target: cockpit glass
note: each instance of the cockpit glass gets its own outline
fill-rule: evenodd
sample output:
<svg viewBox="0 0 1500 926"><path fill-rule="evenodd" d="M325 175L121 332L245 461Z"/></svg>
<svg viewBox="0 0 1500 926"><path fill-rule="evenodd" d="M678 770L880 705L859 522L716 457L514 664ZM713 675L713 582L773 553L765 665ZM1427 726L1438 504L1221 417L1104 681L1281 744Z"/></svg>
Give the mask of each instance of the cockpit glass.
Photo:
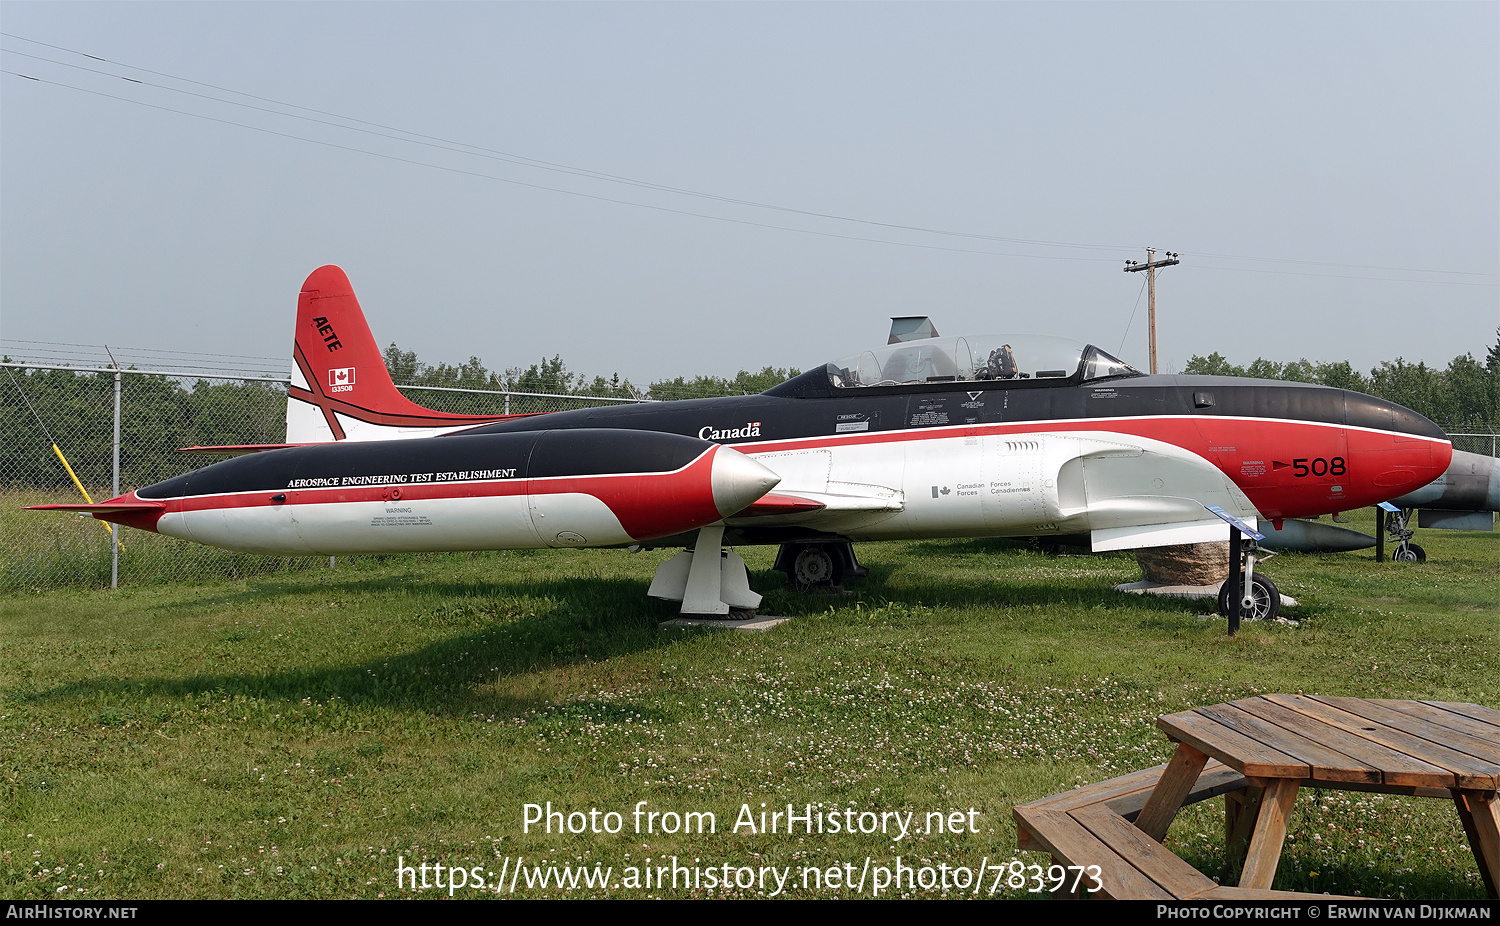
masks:
<svg viewBox="0 0 1500 926"><path fill-rule="evenodd" d="M1094 346L1054 337L1031 335L1008 336L984 335L955 338L934 338L887 345L827 364L832 385L843 388L950 382L1019 381L1081 381L1143 374Z"/></svg>
<svg viewBox="0 0 1500 926"><path fill-rule="evenodd" d="M1144 375L1140 371L1097 347L1090 346L1085 365L1083 381L1123 376L1137 376Z"/></svg>

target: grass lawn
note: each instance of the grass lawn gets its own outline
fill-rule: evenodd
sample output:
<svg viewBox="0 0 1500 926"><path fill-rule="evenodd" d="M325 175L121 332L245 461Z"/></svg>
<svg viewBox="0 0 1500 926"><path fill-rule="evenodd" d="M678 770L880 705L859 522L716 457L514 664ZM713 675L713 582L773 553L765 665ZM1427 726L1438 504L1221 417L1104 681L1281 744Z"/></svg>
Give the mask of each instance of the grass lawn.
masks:
<svg viewBox="0 0 1500 926"><path fill-rule="evenodd" d="M1495 534L1420 531L1427 564L1374 563L1373 552L1278 557L1264 568L1299 605L1300 626L1249 624L1232 640L1208 603L1123 596L1109 587L1140 577L1131 554L1049 558L1011 541L963 541L859 546L871 575L840 594L794 594L770 568L774 548L742 548L767 612L796 618L769 633L657 629L673 608L643 594L661 554L587 550L343 559L338 566L230 581L9 594L0 600L0 890L7 898L338 897L448 896L435 882L507 879L501 896L532 896L871 896L880 869L941 872L949 885L885 884L882 896L1037 896L992 882L997 864L1045 862L1044 856L1017 852L1011 805L1167 760L1171 751L1153 721L1161 714L1270 691L1500 703L1500 547ZM1299 798L1275 887L1385 897L1482 898L1484 889L1451 806L1441 801L1306 791ZM1168 844L1211 875L1223 850L1219 804L1203 803L1180 815ZM608 886L526 887L540 864L611 872ZM966 889L953 870L985 864L991 875ZM916 830L942 812L944 832L899 832L905 814ZM466 884L454 897L491 896Z"/></svg>

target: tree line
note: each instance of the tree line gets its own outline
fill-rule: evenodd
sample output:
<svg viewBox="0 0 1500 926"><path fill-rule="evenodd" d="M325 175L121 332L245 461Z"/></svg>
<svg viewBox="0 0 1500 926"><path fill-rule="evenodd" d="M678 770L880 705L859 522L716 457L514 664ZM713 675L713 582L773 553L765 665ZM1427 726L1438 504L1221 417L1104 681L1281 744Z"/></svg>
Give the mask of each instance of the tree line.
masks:
<svg viewBox="0 0 1500 926"><path fill-rule="evenodd" d="M141 486L177 475L203 462L170 452L175 448L206 444L274 443L284 441L287 392L281 384L243 381L213 382L132 373L121 377L121 485ZM67 370L7 370L0 374L0 487L55 489L71 488L71 481L51 450L55 440L84 484L93 490L110 486L112 469L114 378L113 373L77 373Z"/></svg>
<svg viewBox="0 0 1500 926"><path fill-rule="evenodd" d="M1444 370L1428 366L1425 362L1409 363L1400 358L1382 362L1366 375L1354 369L1349 362L1313 363L1305 359L1282 363L1259 358L1246 366L1234 365L1216 351L1206 357L1194 355L1182 371L1186 374L1221 375L1313 383L1369 394L1408 407L1441 425L1451 433L1494 433L1500 430L1500 328L1495 345L1488 348L1482 363L1469 353L1455 357Z"/></svg>
<svg viewBox="0 0 1500 926"><path fill-rule="evenodd" d="M768 366L757 372L742 370L731 377L704 375L657 380L641 388L616 373L608 378L598 374L592 377L570 371L559 354L524 367L513 367L500 371L489 370L478 357L471 356L467 362L457 365L442 363L431 365L421 362L413 351L402 351L394 341L384 352L385 363L395 383L408 386L660 401L756 394L799 374L799 369ZM495 413L494 400L488 397L453 395L444 397L418 389L407 394L415 401L447 411L475 414ZM555 405L512 399L511 411L555 410Z"/></svg>

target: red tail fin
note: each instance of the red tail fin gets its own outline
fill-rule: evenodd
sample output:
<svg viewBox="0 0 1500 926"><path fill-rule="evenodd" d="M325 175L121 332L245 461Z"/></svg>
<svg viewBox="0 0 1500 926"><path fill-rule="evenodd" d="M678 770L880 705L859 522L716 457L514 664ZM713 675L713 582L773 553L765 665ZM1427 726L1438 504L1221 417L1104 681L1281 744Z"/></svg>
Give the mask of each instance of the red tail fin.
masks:
<svg viewBox="0 0 1500 926"><path fill-rule="evenodd" d="M498 420L504 416L475 416L447 414L427 409L407 399L395 388L344 270L330 264L316 270L306 279L299 297L287 416L287 443L310 443L343 440L371 440L430 436Z"/></svg>

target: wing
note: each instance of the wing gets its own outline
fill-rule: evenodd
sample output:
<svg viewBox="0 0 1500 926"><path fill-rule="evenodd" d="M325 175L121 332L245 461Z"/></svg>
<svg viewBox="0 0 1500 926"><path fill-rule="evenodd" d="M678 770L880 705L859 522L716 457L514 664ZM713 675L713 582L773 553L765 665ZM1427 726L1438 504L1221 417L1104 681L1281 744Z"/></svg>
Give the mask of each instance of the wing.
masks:
<svg viewBox="0 0 1500 926"><path fill-rule="evenodd" d="M66 511L97 515L103 517L115 514L127 514L137 512L153 512L165 510L165 502L145 501L126 501L94 504L48 504L25 506L25 510L58 511Z"/></svg>
<svg viewBox="0 0 1500 926"><path fill-rule="evenodd" d="M1151 439L1108 433L1080 433L1071 436L1078 441L1078 452L1060 466L1057 477L1063 520L1083 522L1091 536L1093 551L1101 551L1227 540L1229 530L1223 521L1204 508L1214 504L1254 527L1260 516L1252 503L1227 475L1200 456L1182 448ZM1068 499L1083 501L1068 507Z"/></svg>

